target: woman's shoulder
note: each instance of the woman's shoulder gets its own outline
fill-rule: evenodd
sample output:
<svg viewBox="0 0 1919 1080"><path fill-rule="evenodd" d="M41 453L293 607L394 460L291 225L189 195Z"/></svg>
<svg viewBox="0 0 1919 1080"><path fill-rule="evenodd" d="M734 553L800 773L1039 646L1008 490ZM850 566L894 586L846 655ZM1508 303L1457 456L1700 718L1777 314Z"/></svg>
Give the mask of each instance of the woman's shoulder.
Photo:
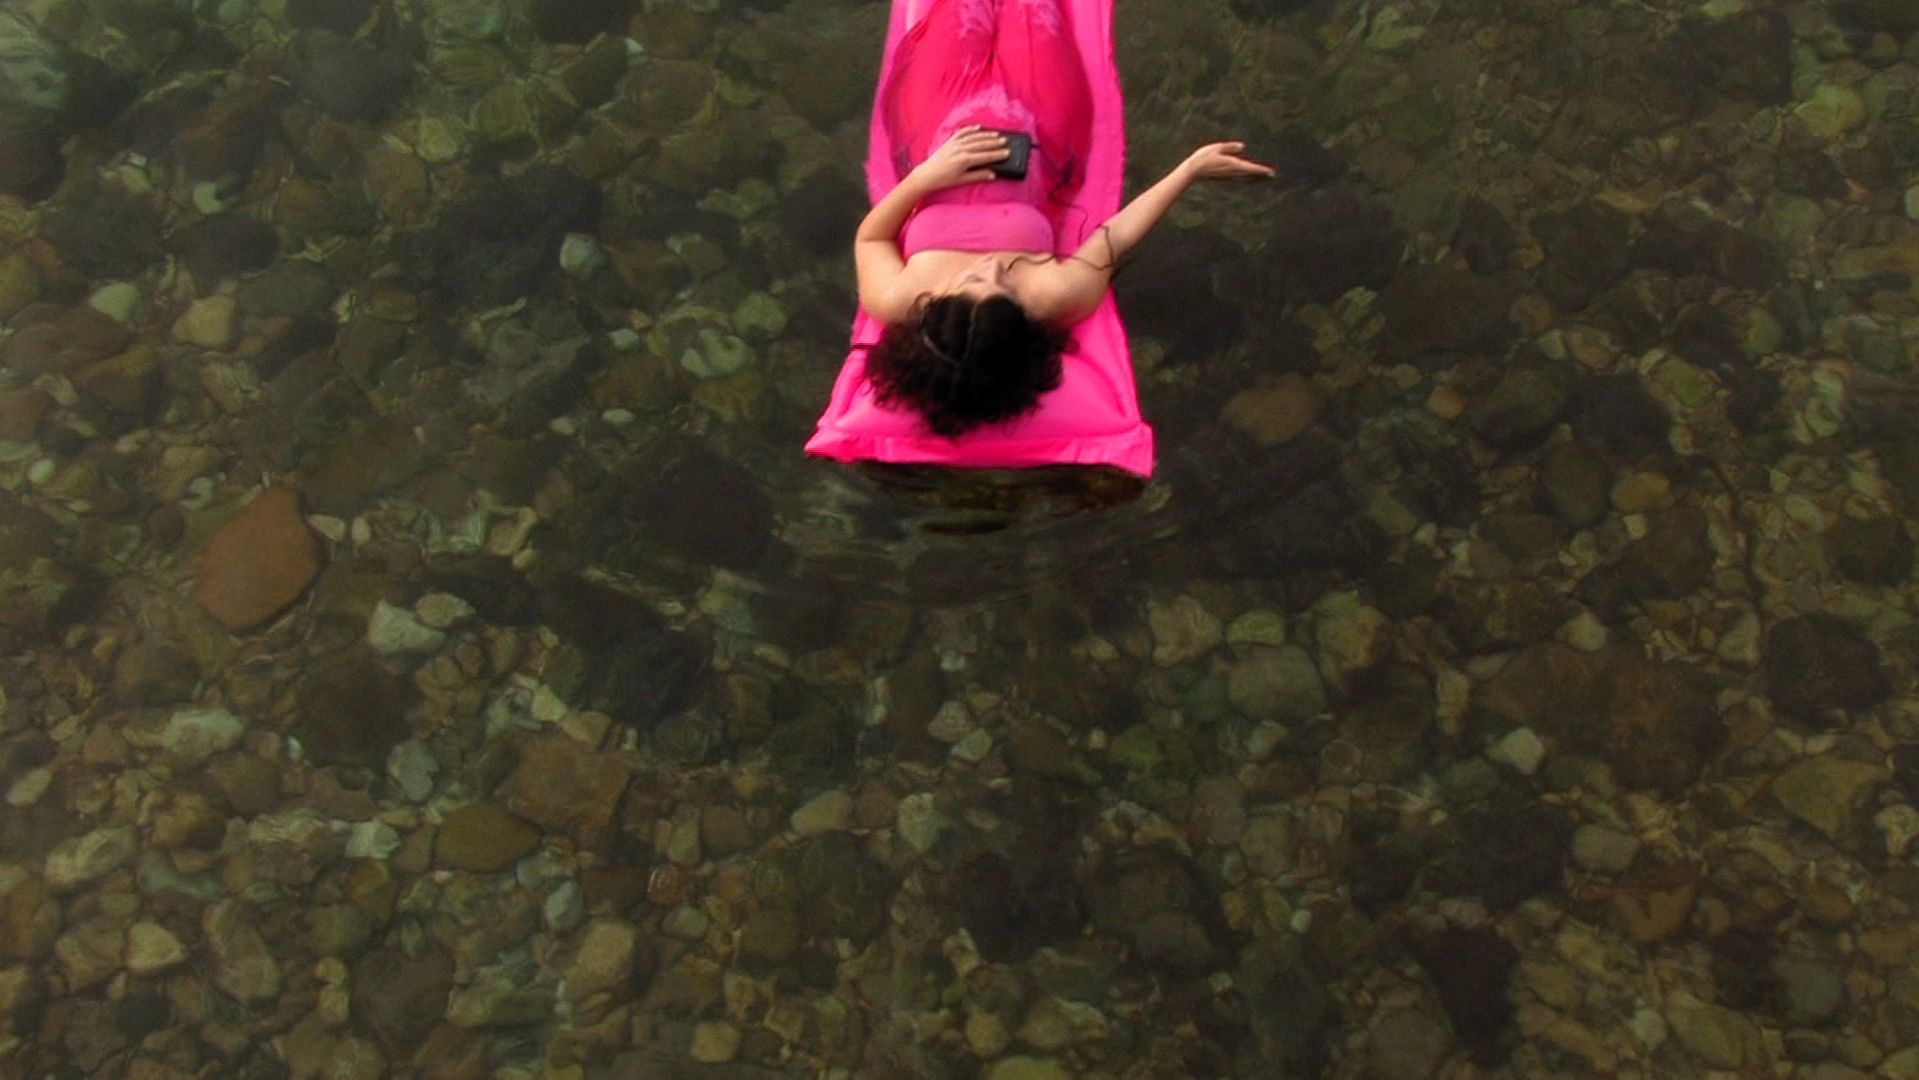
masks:
<svg viewBox="0 0 1919 1080"><path fill-rule="evenodd" d="M1099 306L1109 286L1109 275L1078 260L1048 255L1045 262L1029 265L1022 290L1022 305L1032 318L1058 326L1068 327L1086 318Z"/></svg>

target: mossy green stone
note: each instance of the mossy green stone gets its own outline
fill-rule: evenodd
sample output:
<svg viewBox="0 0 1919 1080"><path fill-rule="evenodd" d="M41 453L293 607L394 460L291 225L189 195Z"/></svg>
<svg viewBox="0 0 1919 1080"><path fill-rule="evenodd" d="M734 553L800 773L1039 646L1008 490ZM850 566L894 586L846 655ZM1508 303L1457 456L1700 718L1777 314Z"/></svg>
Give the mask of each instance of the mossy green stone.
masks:
<svg viewBox="0 0 1919 1080"><path fill-rule="evenodd" d="M25 252L17 250L0 257L0 321L5 321L39 298L43 285L42 278L37 266Z"/></svg>
<svg viewBox="0 0 1919 1080"><path fill-rule="evenodd" d="M1073 1074L1055 1059L1026 1056L1017 1056L1000 1060L987 1072L987 1080L1071 1080Z"/></svg>
<svg viewBox="0 0 1919 1080"><path fill-rule="evenodd" d="M1866 105L1858 92L1850 87L1832 84L1822 84L1815 89L1810 99L1798 106L1794 111L1810 132L1820 138L1829 139L1853 130L1865 123L1868 113Z"/></svg>
<svg viewBox="0 0 1919 1080"><path fill-rule="evenodd" d="M474 132L482 141L492 144L501 144L530 137L534 128L533 110L525 90L516 84L506 83L494 87L481 97L474 107L471 121Z"/></svg>
<svg viewBox="0 0 1919 1080"><path fill-rule="evenodd" d="M1655 376L1656 381L1681 404L1690 409L1697 408L1709 401L1717 389L1717 383L1708 373L1684 361L1670 360L1661 366Z"/></svg>
<svg viewBox="0 0 1919 1080"><path fill-rule="evenodd" d="M1127 772L1142 773L1153 771L1164 765L1165 757L1158 733L1146 724L1139 724L1127 729L1114 739L1108 750L1108 759Z"/></svg>

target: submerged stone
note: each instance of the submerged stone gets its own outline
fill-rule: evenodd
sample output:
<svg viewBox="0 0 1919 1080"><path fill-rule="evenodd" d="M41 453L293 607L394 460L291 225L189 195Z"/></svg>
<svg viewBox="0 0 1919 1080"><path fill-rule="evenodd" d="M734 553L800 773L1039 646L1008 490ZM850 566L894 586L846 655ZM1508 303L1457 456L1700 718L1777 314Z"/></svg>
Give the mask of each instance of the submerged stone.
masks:
<svg viewBox="0 0 1919 1080"><path fill-rule="evenodd" d="M0 193L36 201L52 195L64 176L66 165L61 146L61 138L50 117L30 108L0 103Z"/></svg>
<svg viewBox="0 0 1919 1080"><path fill-rule="evenodd" d="M1715 557L1708 533L1708 524L1704 511L1697 507L1683 506L1649 515L1645 534L1633 542L1621 566L1627 587L1635 598L1677 598L1702 587L1709 582Z"/></svg>
<svg viewBox="0 0 1919 1080"><path fill-rule="evenodd" d="M1733 1070L1769 1067L1772 1058L1762 1031L1751 1019L1730 1009L1702 1001L1682 991L1675 994L1665 1007L1664 1016L1673 1034L1682 1046L1712 1067Z"/></svg>
<svg viewBox="0 0 1919 1080"><path fill-rule="evenodd" d="M803 931L797 916L789 910L770 908L757 912L748 918L740 930L738 945L740 961L748 970L766 972L773 971L794 953L801 941Z"/></svg>
<svg viewBox="0 0 1919 1080"><path fill-rule="evenodd" d="M150 202L113 184L89 184L78 191L65 194L48 210L40 230L41 237L53 245L64 262L90 277L102 279L134 279L162 255L165 230L159 210Z"/></svg>
<svg viewBox="0 0 1919 1080"><path fill-rule="evenodd" d="M1832 615L1806 615L1775 624L1765 637L1761 665L1769 695L1779 711L1804 721L1815 721L1830 710L1851 712L1871 707L1891 694L1891 684L1882 666L1878 646L1855 625Z"/></svg>
<svg viewBox="0 0 1919 1080"><path fill-rule="evenodd" d="M1244 434L1260 447L1269 447L1290 441L1311 426L1318 416L1322 402L1311 383L1298 374L1289 373L1272 380L1264 380L1234 396L1221 411L1222 422Z"/></svg>
<svg viewBox="0 0 1919 1080"><path fill-rule="evenodd" d="M94 363L112 356L127 344L126 328L89 307L75 307L53 318L24 327L0 344L0 363L16 374L29 376L59 373L70 374L83 370Z"/></svg>
<svg viewBox="0 0 1919 1080"><path fill-rule="evenodd" d="M1861 584L1890 587L1902 584L1910 578L1913 565L1914 545L1904 521L1894 517L1862 519L1841 515L1826 532L1826 545L1834 563L1845 576Z"/></svg>
<svg viewBox="0 0 1919 1080"><path fill-rule="evenodd" d="M592 920L580 934L578 948L566 973L566 997L578 1007L594 995L605 993L620 995L629 987L635 972L641 942L637 927L622 919L603 917Z"/></svg>
<svg viewBox="0 0 1919 1080"><path fill-rule="evenodd" d="M546 735L529 740L521 746L519 763L504 787L506 803L515 813L549 831L573 833L583 847L597 847L609 840L620 800L632 771L625 757L600 751L567 735Z"/></svg>
<svg viewBox="0 0 1919 1080"><path fill-rule="evenodd" d="M1728 96L1750 99L1763 104L1780 104L1791 97L1793 32L1784 10L1766 9L1715 19L1706 18L1689 20L1676 35L1677 49L1687 57L1684 72L1712 73L1701 81L1710 89Z"/></svg>
<svg viewBox="0 0 1919 1080"><path fill-rule="evenodd" d="M1367 1036L1365 1055L1369 1080L1428 1080L1435 1075L1453 1044L1452 1034L1443 1019L1425 1008L1394 1008L1381 1015Z"/></svg>
<svg viewBox="0 0 1919 1080"><path fill-rule="evenodd" d="M1516 229L1498 208L1480 198L1471 198L1461 207L1452 242L1453 247L1474 271L1483 274L1499 273L1506 269L1517 241Z"/></svg>
<svg viewBox="0 0 1919 1080"><path fill-rule="evenodd" d="M137 976L147 976L178 966L189 957L183 944L169 929L155 922L144 920L129 927L126 937L125 963L128 971Z"/></svg>
<svg viewBox="0 0 1919 1080"><path fill-rule="evenodd" d="M0 323L4 323L41 296L45 283L39 266L26 251L15 250L0 255Z"/></svg>
<svg viewBox="0 0 1919 1080"><path fill-rule="evenodd" d="M115 698L121 703L131 705L164 705L186 700L191 696L201 674L199 662L181 645L169 641L149 639L133 644L116 660L112 686Z"/></svg>
<svg viewBox="0 0 1919 1080"><path fill-rule="evenodd" d="M1547 211L1534 217L1530 228L1544 249L1548 262L1541 272L1540 284L1550 300L1566 311L1583 310L1597 294L1618 281L1629 270L1629 241L1632 220L1619 210L1598 202L1587 202L1562 211Z"/></svg>
<svg viewBox="0 0 1919 1080"><path fill-rule="evenodd" d="M299 708L287 731L299 739L307 757L318 764L351 764L382 771L393 747L410 735L406 713L419 694L410 679L387 670L367 647L357 646L311 664L298 692Z"/></svg>
<svg viewBox="0 0 1919 1080"><path fill-rule="evenodd" d="M1675 202L1661 206L1646 223L1645 232L1633 245L1632 257L1636 264L1662 269L1676 275L1699 275L1754 289L1768 288L1784 277L1784 263L1767 242L1750 233L1718 219L1691 203Z"/></svg>
<svg viewBox="0 0 1919 1080"><path fill-rule="evenodd" d="M225 279L271 265L279 253L279 241L275 230L265 222L239 213L229 213L205 219L177 232L173 238L173 248L182 256L201 288L208 288Z"/></svg>
<svg viewBox="0 0 1919 1080"><path fill-rule="evenodd" d="M1449 928L1413 944L1413 953L1434 985L1457 1039L1480 1065L1491 1067L1505 1058L1502 1042L1515 1010L1507 991L1510 975L1519 958L1518 950L1493 930Z"/></svg>
<svg viewBox="0 0 1919 1080"><path fill-rule="evenodd" d="M1195 597L1181 595L1166 601L1152 601L1148 603L1147 618L1154 640L1153 662L1164 666L1175 666L1200 658L1211 651L1221 640L1222 626L1219 620Z"/></svg>
<svg viewBox="0 0 1919 1080"><path fill-rule="evenodd" d="M1825 963L1800 957L1780 957L1770 966L1770 973L1778 983L1787 1018L1794 1023L1809 1025L1823 1024L1833 1018L1847 1003L1847 992L1839 974Z"/></svg>
<svg viewBox="0 0 1919 1080"><path fill-rule="evenodd" d="M372 13L376 0L287 0L285 7L287 19L295 28L313 30L326 30L350 38Z"/></svg>
<svg viewBox="0 0 1919 1080"><path fill-rule="evenodd" d="M1837 84L1822 84L1816 87L1811 97L1792 110L1814 136L1821 138L1835 138L1864 124L1868 116L1868 107L1857 91L1850 87Z"/></svg>
<svg viewBox="0 0 1919 1080"><path fill-rule="evenodd" d="M243 1003L263 1001L274 997L279 993L282 977L280 966L256 928L253 916L238 901L226 900L208 907L202 919L202 929L214 960L214 986Z"/></svg>
<svg viewBox="0 0 1919 1080"><path fill-rule="evenodd" d="M1494 910L1510 910L1531 897L1554 888L1559 882L1570 842L1571 827L1562 811L1535 801L1529 793L1514 787L1501 787L1489 801L1462 810L1449 831L1449 843L1428 868L1427 884L1446 894L1476 896Z"/></svg>
<svg viewBox="0 0 1919 1080"><path fill-rule="evenodd" d="M1834 14L1842 23L1862 30L1901 34L1919 33L1919 9L1904 0L1838 0L1834 6Z"/></svg>
<svg viewBox="0 0 1919 1080"><path fill-rule="evenodd" d="M1240 340L1246 319L1240 308L1221 297L1213 268L1245 260L1245 248L1217 230L1193 228L1156 232L1152 243L1141 247L1126 290L1119 293L1119 303L1131 325L1145 330L1191 362L1227 349Z"/></svg>
<svg viewBox="0 0 1919 1080"><path fill-rule="evenodd" d="M454 983L454 959L439 949L430 948L413 957L398 949L378 949L359 958L352 966L352 1003L355 1022L390 1052L411 1052L442 1020Z"/></svg>
<svg viewBox="0 0 1919 1080"><path fill-rule="evenodd" d="M1274 720L1285 723L1307 720L1319 713L1326 705L1326 691L1317 666L1309 653L1295 645L1276 648L1249 646L1238 650L1241 655L1232 665L1228 674L1228 696L1234 707L1251 720Z"/></svg>
<svg viewBox="0 0 1919 1080"><path fill-rule="evenodd" d="M160 732L161 743L168 752L189 759L202 759L230 749L237 745L245 731L245 723L226 710L217 708L187 708L173 712Z"/></svg>
<svg viewBox="0 0 1919 1080"><path fill-rule="evenodd" d="M1671 418L1637 374L1589 376L1580 380L1574 427L1588 445L1603 447L1634 465L1670 453Z"/></svg>
<svg viewBox="0 0 1919 1080"><path fill-rule="evenodd" d="M290 50L287 76L296 91L321 110L341 121L367 123L381 120L396 107L404 93L408 68L398 58L325 29L302 33Z"/></svg>
<svg viewBox="0 0 1919 1080"><path fill-rule="evenodd" d="M60 111L67 103L71 83L66 63L57 47L41 34L33 22L24 15L0 11L0 103L23 106L51 114Z"/></svg>
<svg viewBox="0 0 1919 1080"><path fill-rule="evenodd" d="M1401 275L1380 296L1380 309L1387 321L1388 334L1411 355L1498 349L1515 334L1507 313L1511 298L1505 288L1479 275L1446 267L1427 267Z"/></svg>
<svg viewBox="0 0 1919 1080"><path fill-rule="evenodd" d="M1654 944L1674 939L1684 930L1699 895L1701 882L1693 867L1656 849L1649 849L1640 853L1622 875L1612 899L1614 918L1631 939L1641 944Z"/></svg>
<svg viewBox="0 0 1919 1080"><path fill-rule="evenodd" d="M452 869L478 873L494 873L505 869L536 848L540 840L540 832L496 802L482 802L460 807L448 813L440 828L436 845L436 863Z"/></svg>
<svg viewBox="0 0 1919 1080"><path fill-rule="evenodd" d="M90 883L126 865L136 853L138 840L135 831L129 826L108 826L61 843L48 854L44 866L44 874L48 885L56 891L68 891Z"/></svg>
<svg viewBox="0 0 1919 1080"><path fill-rule="evenodd" d="M229 630L241 632L257 628L298 600L319 573L321 564L318 543L300 513L298 493L288 487L269 488L212 536L201 559L194 597L197 603Z"/></svg>
<svg viewBox="0 0 1919 1080"><path fill-rule="evenodd" d="M791 858L807 924L821 934L863 942L879 929L885 917L885 906L893 887L885 870L866 855L858 842L846 833L830 833L813 838L795 850Z"/></svg>
<svg viewBox="0 0 1919 1080"><path fill-rule="evenodd" d="M1300 300L1327 304L1355 286L1386 288L1406 251L1407 241L1388 206L1337 186L1278 203L1268 217L1267 255L1279 289Z"/></svg>
<svg viewBox="0 0 1919 1080"><path fill-rule="evenodd" d="M564 42L584 42L601 33L619 29L622 22L638 5L629 0L543 0L532 7L534 29L544 40Z"/></svg>
<svg viewBox="0 0 1919 1080"><path fill-rule="evenodd" d="M994 1064L985 1075L987 1080L1071 1080L1074 1074L1062 1063L1055 1058L1025 1056L1021 1055L1002 1059Z"/></svg>
<svg viewBox="0 0 1919 1080"><path fill-rule="evenodd" d="M1559 367L1541 364L1510 367L1494 387L1471 402L1466 418L1480 440L1497 449L1521 448L1538 442L1552 429L1571 401L1574 382L1570 372Z"/></svg>
<svg viewBox="0 0 1919 1080"><path fill-rule="evenodd" d="M1164 849L1148 848L1123 855L1102 869L1087 887L1094 925L1129 942L1139 960L1148 967L1179 973L1198 973L1206 970L1217 960L1217 946L1204 917L1214 904L1194 871L1185 862Z"/></svg>
<svg viewBox="0 0 1919 1080"><path fill-rule="evenodd" d="M1869 795L1889 778L1886 770L1877 765L1826 754L1805 759L1786 769L1775 778L1769 790L1786 810L1830 838L1838 838L1855 824L1854 818Z"/></svg>
<svg viewBox="0 0 1919 1080"><path fill-rule="evenodd" d="M1570 851L1574 862L1586 869L1618 874L1630 866L1639 849L1639 842L1632 834L1603 825L1588 823L1579 826L1572 835Z"/></svg>
<svg viewBox="0 0 1919 1080"><path fill-rule="evenodd" d="M1600 670L1587 706L1595 712L1568 714L1574 725L1570 732L1579 741L1601 752L1624 784L1676 794L1694 782L1725 736L1709 692L1686 666L1649 661L1635 649L1614 651Z"/></svg>

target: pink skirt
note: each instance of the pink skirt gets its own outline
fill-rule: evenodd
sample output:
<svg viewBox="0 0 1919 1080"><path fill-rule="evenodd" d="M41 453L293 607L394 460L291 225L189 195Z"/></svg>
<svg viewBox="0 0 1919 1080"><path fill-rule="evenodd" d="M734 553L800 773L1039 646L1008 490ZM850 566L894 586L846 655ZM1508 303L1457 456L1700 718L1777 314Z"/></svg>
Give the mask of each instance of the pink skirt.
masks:
<svg viewBox="0 0 1919 1080"><path fill-rule="evenodd" d="M1091 95L1061 0L941 0L902 38L878 95L879 107L901 174L918 164L960 127L970 124L1027 132L1035 138L1030 169L1025 180L962 185L934 194L927 203L1024 201L1040 207L1050 199L1070 199L1090 142L1093 114Z"/></svg>

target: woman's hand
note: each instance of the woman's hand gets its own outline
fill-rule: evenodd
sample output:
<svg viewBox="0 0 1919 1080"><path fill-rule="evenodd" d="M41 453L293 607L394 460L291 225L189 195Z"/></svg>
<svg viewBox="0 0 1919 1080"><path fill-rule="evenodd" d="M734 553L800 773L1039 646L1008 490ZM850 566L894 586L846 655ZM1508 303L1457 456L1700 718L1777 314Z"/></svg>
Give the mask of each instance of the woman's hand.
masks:
<svg viewBox="0 0 1919 1080"><path fill-rule="evenodd" d="M926 193L969 183L983 182L995 178L991 164L1005 159L1010 154L1003 134L977 125L970 125L957 130L910 173L909 177Z"/></svg>
<svg viewBox="0 0 1919 1080"><path fill-rule="evenodd" d="M1225 141L1205 145L1195 150L1180 166L1194 179L1270 179L1276 175L1274 168L1239 156L1247 144L1239 141Z"/></svg>

